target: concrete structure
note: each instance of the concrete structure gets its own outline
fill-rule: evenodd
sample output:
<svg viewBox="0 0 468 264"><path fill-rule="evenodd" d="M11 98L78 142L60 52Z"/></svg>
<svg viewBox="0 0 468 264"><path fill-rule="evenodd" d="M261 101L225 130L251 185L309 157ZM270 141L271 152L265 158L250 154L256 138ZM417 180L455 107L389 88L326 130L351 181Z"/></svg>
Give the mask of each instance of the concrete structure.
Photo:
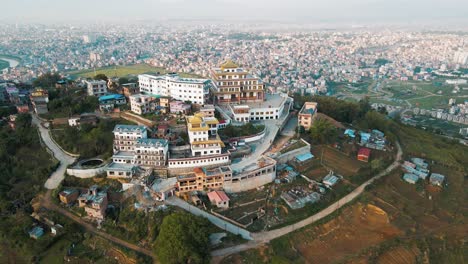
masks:
<svg viewBox="0 0 468 264"><path fill-rule="evenodd" d="M183 78L175 74L170 74L157 76L146 74L137 76L139 79L140 91L147 94L151 94L157 96L169 96L176 100L189 101L196 104L203 105L209 93L209 90L212 85L211 80L207 79L189 78Z"/></svg>
<svg viewBox="0 0 468 264"><path fill-rule="evenodd" d="M114 135L114 153L121 151L134 151L137 139L147 138L147 129L145 126L127 125L116 125L113 131Z"/></svg>
<svg viewBox="0 0 468 264"><path fill-rule="evenodd" d="M222 191L213 191L208 193L207 194L209 199L212 204L217 206L218 208L222 208L226 209L229 208L229 202L230 200L226 193Z"/></svg>
<svg viewBox="0 0 468 264"><path fill-rule="evenodd" d="M62 203L66 204L70 204L74 203L77 199L79 195L79 191L75 189L65 189L59 193L59 198L61 202Z"/></svg>
<svg viewBox="0 0 468 264"><path fill-rule="evenodd" d="M263 156L258 159L256 163L252 163L245 167L240 171L233 171L232 177L225 177L224 190L229 193L240 192L249 190L257 188L271 182L275 180L276 176L276 161L273 159L266 156Z"/></svg>
<svg viewBox="0 0 468 264"><path fill-rule="evenodd" d="M135 164L136 164L142 167L154 168L165 167L168 155L168 141L164 139L142 138L137 140L135 147Z"/></svg>
<svg viewBox="0 0 468 264"><path fill-rule="evenodd" d="M112 179L116 179L120 178L125 179L131 179L136 173L138 169L134 164L112 162L112 163L108 165L106 169L107 177Z"/></svg>
<svg viewBox="0 0 468 264"><path fill-rule="evenodd" d="M169 103L170 113L176 114L180 114L185 115L191 112L191 105L183 102L181 101L172 101Z"/></svg>
<svg viewBox="0 0 468 264"><path fill-rule="evenodd" d="M312 125L313 121L315 118L317 110L318 103L314 102L305 102L300 111L298 115L298 124L299 128L300 126L304 127L305 130L309 130Z"/></svg>
<svg viewBox="0 0 468 264"><path fill-rule="evenodd" d="M78 116L73 116L68 119L68 125L71 126L78 126L78 127L84 124L95 125L97 124L97 117L95 114L91 113L84 113Z"/></svg>
<svg viewBox="0 0 468 264"><path fill-rule="evenodd" d="M89 188L87 192L80 195L78 199L79 207L84 207L85 211L89 217L100 219L104 219L106 210L108 204L107 191L103 190L99 190L98 186L94 185Z"/></svg>
<svg viewBox="0 0 468 264"><path fill-rule="evenodd" d="M229 110L233 120L237 122L247 122L257 120L263 120L278 119L283 111L286 103L288 103L288 98L287 94L266 94L263 101L252 102L248 102L243 104L237 105L229 105Z"/></svg>
<svg viewBox="0 0 468 264"><path fill-rule="evenodd" d="M122 92L124 96L128 99L129 99L129 96L140 93L140 90L137 83L127 83L125 84L121 84L122 88Z"/></svg>
<svg viewBox="0 0 468 264"><path fill-rule="evenodd" d="M215 103L231 103L238 104L246 102L262 102L265 98L264 84L259 78L255 77L241 67L240 67L229 59L218 68L212 69L210 73L215 85L212 88L212 92L214 96Z"/></svg>
<svg viewBox="0 0 468 264"><path fill-rule="evenodd" d="M151 96L142 94L134 94L129 96L130 102L131 111L135 113L140 115L148 113L155 110L155 98Z"/></svg>
<svg viewBox="0 0 468 264"><path fill-rule="evenodd" d="M178 180L174 177L166 179L156 179L153 183L151 187L151 189L156 196L158 201L163 201L172 196L175 194L175 190L177 181Z"/></svg>
<svg viewBox="0 0 468 264"><path fill-rule="evenodd" d="M90 81L85 81L87 88L87 94L90 96L98 96L96 97L102 96L107 94L107 85L106 81L102 80L94 80Z"/></svg>
<svg viewBox="0 0 468 264"><path fill-rule="evenodd" d="M219 123L217 119L213 117L208 117L201 113L198 113L193 116L187 117L187 128L191 150L192 156L196 157L203 156L221 154L221 148L224 147L224 144L219 137L217 133L217 126Z"/></svg>
<svg viewBox="0 0 468 264"><path fill-rule="evenodd" d="M30 100L33 107L35 113L40 114L44 114L48 112L47 103L49 102L48 91L44 89L40 88L36 88L31 92L30 96Z"/></svg>
<svg viewBox="0 0 468 264"><path fill-rule="evenodd" d="M106 95L99 97L99 107L102 112L104 110L111 111L117 106L124 105L126 104L126 99L124 95L118 94L108 94L110 95Z"/></svg>
<svg viewBox="0 0 468 264"><path fill-rule="evenodd" d="M171 173L175 173L188 172L194 168L202 166L208 168L212 168L224 165L230 165L230 153L223 153L216 155L210 155L195 157L169 157L168 162L168 168Z"/></svg>
<svg viewBox="0 0 468 264"><path fill-rule="evenodd" d="M429 179L430 183L433 185L439 186L440 187L442 186L445 179L445 176L441 174L436 173L432 173Z"/></svg>
<svg viewBox="0 0 468 264"><path fill-rule="evenodd" d="M189 192L195 191L218 190L223 189L224 185L225 178L229 178L232 177L232 169L228 166L223 166L212 169L208 169L199 167L194 169L194 173L192 173L180 176L177 177L176 191L177 195Z"/></svg>

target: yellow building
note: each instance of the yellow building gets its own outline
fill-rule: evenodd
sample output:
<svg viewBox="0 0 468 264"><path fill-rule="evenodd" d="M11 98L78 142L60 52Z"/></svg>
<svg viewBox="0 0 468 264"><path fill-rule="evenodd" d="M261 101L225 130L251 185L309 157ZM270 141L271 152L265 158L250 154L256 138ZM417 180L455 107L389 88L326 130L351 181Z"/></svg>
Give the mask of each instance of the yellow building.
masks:
<svg viewBox="0 0 468 264"><path fill-rule="evenodd" d="M208 117L201 113L197 113L193 116L187 117L187 129L192 152L192 156L203 156L221 154L221 148L224 147L224 144L219 137L217 133L217 128L219 121L214 117Z"/></svg>
<svg viewBox="0 0 468 264"><path fill-rule="evenodd" d="M211 69L211 77L214 81L214 87L211 89L216 103L235 103L258 102L265 100L265 96L264 85L259 78L255 77L232 61L228 60L217 68Z"/></svg>

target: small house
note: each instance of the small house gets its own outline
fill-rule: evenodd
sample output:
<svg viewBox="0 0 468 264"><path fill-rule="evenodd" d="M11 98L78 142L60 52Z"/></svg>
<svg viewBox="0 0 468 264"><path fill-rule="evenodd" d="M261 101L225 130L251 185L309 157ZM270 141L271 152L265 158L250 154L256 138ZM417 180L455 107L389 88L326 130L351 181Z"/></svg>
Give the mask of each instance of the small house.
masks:
<svg viewBox="0 0 468 264"><path fill-rule="evenodd" d="M326 186L330 188L331 187L335 185L339 180L340 179L331 172L326 176L324 177L322 181Z"/></svg>
<svg viewBox="0 0 468 264"><path fill-rule="evenodd" d="M441 187L445 179L445 176L441 174L436 173L432 173L429 179L430 183L433 185L439 186Z"/></svg>
<svg viewBox="0 0 468 264"><path fill-rule="evenodd" d="M346 129L344 133L344 135L345 135L351 138L355 138L355 130L351 129Z"/></svg>
<svg viewBox="0 0 468 264"><path fill-rule="evenodd" d="M310 160L314 158L314 155L310 153L306 153L304 154L296 155L295 158L296 162L300 163L300 164Z"/></svg>
<svg viewBox="0 0 468 264"><path fill-rule="evenodd" d="M212 191L207 194L209 199L212 204L217 206L219 208L229 208L229 198L225 193L224 191Z"/></svg>
<svg viewBox="0 0 468 264"><path fill-rule="evenodd" d="M44 235L44 229L42 227L38 226L35 227L29 231L29 236L32 238L37 240L38 239Z"/></svg>
<svg viewBox="0 0 468 264"><path fill-rule="evenodd" d="M79 195L79 191L75 189L65 189L59 193L59 198L62 203L66 204L70 204L74 203L77 199Z"/></svg>
<svg viewBox="0 0 468 264"><path fill-rule="evenodd" d="M369 160L370 155L371 151L370 149L366 148L362 148L360 149L359 149L358 153L357 158L359 161L368 162Z"/></svg>

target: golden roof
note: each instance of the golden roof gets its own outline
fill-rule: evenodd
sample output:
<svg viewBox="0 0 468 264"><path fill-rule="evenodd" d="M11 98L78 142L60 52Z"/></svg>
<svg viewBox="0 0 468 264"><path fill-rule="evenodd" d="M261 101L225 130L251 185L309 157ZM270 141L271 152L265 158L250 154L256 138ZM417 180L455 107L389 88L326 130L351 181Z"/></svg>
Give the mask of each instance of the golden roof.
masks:
<svg viewBox="0 0 468 264"><path fill-rule="evenodd" d="M229 60L225 61L222 65L221 63L221 67L222 69L229 68L238 68L239 66L231 60Z"/></svg>
<svg viewBox="0 0 468 264"><path fill-rule="evenodd" d="M208 131L210 128L207 126L202 126L200 127L188 127L188 130L191 131Z"/></svg>
<svg viewBox="0 0 468 264"><path fill-rule="evenodd" d="M224 147L225 146L223 142L219 139L211 139L211 140L195 141L190 144L195 145L212 144L218 144L222 147Z"/></svg>

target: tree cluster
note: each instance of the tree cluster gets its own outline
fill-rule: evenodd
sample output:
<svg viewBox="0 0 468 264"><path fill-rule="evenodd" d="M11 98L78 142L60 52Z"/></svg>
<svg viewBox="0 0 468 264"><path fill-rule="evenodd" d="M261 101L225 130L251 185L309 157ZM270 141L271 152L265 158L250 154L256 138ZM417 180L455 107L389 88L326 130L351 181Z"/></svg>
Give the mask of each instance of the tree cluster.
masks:
<svg viewBox="0 0 468 264"><path fill-rule="evenodd" d="M186 213L174 213L164 218L158 237L157 237L154 250L159 261L164 264L193 263L208 263L210 258L209 245L209 223L206 219Z"/></svg>

